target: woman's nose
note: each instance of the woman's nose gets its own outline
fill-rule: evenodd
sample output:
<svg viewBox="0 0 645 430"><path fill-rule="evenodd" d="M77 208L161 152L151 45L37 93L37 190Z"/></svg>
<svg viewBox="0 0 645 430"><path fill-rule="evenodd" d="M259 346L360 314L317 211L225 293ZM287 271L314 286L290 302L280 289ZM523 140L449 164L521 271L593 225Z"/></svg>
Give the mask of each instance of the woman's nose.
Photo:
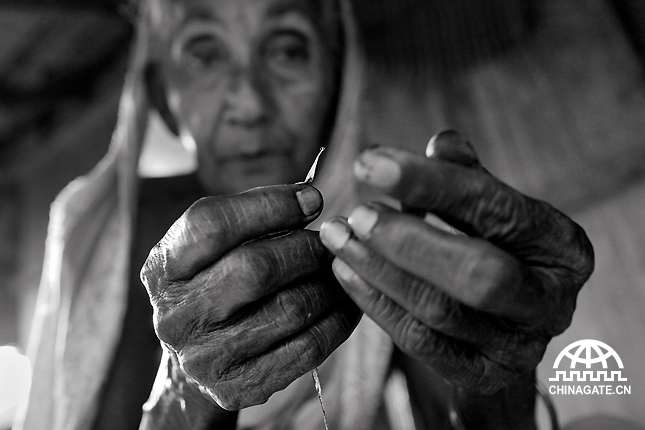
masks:
<svg viewBox="0 0 645 430"><path fill-rule="evenodd" d="M228 122L235 125L246 126L254 126L263 123L267 118L268 110L266 104L265 92L262 87L262 81L251 72L245 71L239 71L234 78L226 96L226 110L225 117Z"/></svg>

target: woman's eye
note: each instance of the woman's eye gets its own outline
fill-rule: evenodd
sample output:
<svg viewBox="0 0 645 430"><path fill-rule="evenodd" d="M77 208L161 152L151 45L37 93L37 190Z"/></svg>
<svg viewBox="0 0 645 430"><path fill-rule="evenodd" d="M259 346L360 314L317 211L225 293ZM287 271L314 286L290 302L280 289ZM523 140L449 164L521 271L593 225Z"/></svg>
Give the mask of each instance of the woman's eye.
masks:
<svg viewBox="0 0 645 430"><path fill-rule="evenodd" d="M224 49L217 39L210 36L201 36L189 40L184 47L182 57L188 67L199 70L210 69L215 67L225 59L226 54Z"/></svg>
<svg viewBox="0 0 645 430"><path fill-rule="evenodd" d="M272 35L267 42L264 49L264 54L270 66L280 69L297 69L307 65L310 60L310 49L308 40L305 36L298 33L291 33L285 33Z"/></svg>

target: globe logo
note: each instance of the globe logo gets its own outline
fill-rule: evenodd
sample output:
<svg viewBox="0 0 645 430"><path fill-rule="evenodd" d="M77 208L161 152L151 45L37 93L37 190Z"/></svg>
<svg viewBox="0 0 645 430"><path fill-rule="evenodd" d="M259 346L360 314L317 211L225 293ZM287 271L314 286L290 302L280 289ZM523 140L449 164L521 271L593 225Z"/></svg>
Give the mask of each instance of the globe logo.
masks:
<svg viewBox="0 0 645 430"><path fill-rule="evenodd" d="M576 366L580 364L585 369L591 369L592 365L600 364L603 369L608 369L608 360L613 358L620 370L624 368L622 361L614 349L605 343L596 340L588 339L584 339L572 343L562 350L555 360L553 368L558 369L563 359L567 357L570 361L570 369L576 369ZM599 370L595 372L591 370L572 370L568 372L564 371L556 371L556 378L549 378L550 381L559 381L561 376L563 381L586 381L588 377L590 381L597 381L601 380L608 381L614 381L616 377L618 381L627 381L621 375L621 371L615 371Z"/></svg>
<svg viewBox="0 0 645 430"><path fill-rule="evenodd" d="M586 339L578 341L572 343L562 350L555 361L554 368L558 368L561 360L565 357L571 359L571 368L574 369L578 363L583 364L590 369L592 364L601 363L603 368L608 368L607 359L613 357L616 361L620 369L624 368L623 364L620 358L613 348L606 344L596 340ZM592 351L595 351L596 355L594 358ZM575 349L575 352L570 352ZM584 352L584 358L582 356Z"/></svg>

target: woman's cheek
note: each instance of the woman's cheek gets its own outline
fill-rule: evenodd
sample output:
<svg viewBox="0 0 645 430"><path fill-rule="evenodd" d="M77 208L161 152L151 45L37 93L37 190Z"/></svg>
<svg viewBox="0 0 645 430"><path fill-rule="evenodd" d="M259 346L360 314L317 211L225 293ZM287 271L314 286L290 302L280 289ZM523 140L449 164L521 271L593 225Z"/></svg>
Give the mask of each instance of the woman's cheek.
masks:
<svg viewBox="0 0 645 430"><path fill-rule="evenodd" d="M191 93L183 96L181 102L179 109L184 128L188 131L195 141L196 144L200 144L205 141L209 142L213 139L215 131L221 121L223 105L222 98L215 95L200 93Z"/></svg>

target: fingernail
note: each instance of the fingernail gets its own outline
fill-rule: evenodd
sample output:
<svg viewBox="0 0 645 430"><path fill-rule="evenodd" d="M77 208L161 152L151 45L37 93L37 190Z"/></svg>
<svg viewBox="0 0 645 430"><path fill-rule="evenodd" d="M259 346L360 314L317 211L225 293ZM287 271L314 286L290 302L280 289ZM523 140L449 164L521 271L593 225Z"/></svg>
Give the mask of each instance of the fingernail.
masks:
<svg viewBox="0 0 645 430"><path fill-rule="evenodd" d="M332 268L335 274L340 278L344 280L350 280L355 274L352 268L346 264L343 260L336 258L332 264Z"/></svg>
<svg viewBox="0 0 645 430"><path fill-rule="evenodd" d="M369 239L372 230L378 219L378 213L372 209L362 205L355 208L347 221L358 238L363 239Z"/></svg>
<svg viewBox="0 0 645 430"><path fill-rule="evenodd" d="M354 164L354 173L357 178L374 186L387 189L392 187L398 183L401 176L401 170L399 165L391 158L381 154L376 153L371 150L365 150Z"/></svg>
<svg viewBox="0 0 645 430"><path fill-rule="evenodd" d="M304 215L309 216L315 214L320 208L322 201L321 197L319 193L315 188L311 187L307 187L295 193L298 200L299 204Z"/></svg>
<svg viewBox="0 0 645 430"><path fill-rule="evenodd" d="M434 134L430 139L426 147L425 154L427 158L431 157L435 154L436 150L436 142L439 135L440 134Z"/></svg>
<svg viewBox="0 0 645 430"><path fill-rule="evenodd" d="M425 155L429 158L435 156L440 159L464 165L469 167L479 164L479 160L474 149L465 135L453 130L447 130L439 133L433 136L428 143Z"/></svg>
<svg viewBox="0 0 645 430"><path fill-rule="evenodd" d="M320 234L321 241L328 247L333 250L337 250L342 249L346 242L350 239L351 233L345 225L337 221L326 221L321 225Z"/></svg>

